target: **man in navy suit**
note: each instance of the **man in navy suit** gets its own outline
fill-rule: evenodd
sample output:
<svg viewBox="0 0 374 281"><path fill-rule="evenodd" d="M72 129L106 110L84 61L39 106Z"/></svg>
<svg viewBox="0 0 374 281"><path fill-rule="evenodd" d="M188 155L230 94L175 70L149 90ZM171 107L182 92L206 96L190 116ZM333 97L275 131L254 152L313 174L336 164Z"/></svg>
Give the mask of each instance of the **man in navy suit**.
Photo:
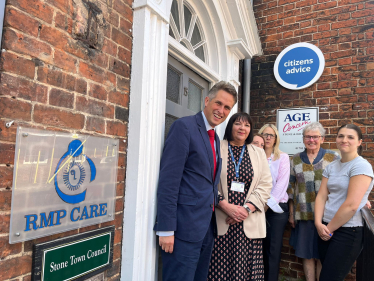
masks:
<svg viewBox="0 0 374 281"><path fill-rule="evenodd" d="M204 101L205 107L203 111L191 116L180 118L173 123L166 140L161 161L159 181L157 196L157 217L154 229L159 237L159 243L162 249L163 273L163 280L186 281L206 281L208 272L211 253L213 248L215 227L214 204L217 200L217 185L219 181L221 168L220 141L213 129L226 119L237 100L237 92L231 84L221 81L212 87Z"/></svg>

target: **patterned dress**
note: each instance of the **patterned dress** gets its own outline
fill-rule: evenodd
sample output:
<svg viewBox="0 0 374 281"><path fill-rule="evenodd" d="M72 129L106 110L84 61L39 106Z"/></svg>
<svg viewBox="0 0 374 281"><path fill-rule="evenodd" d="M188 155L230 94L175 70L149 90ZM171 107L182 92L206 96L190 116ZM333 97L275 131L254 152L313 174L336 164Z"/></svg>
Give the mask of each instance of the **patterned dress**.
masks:
<svg viewBox="0 0 374 281"><path fill-rule="evenodd" d="M208 280L220 281L227 280L227 281L236 280L244 281L249 280L264 280L263 254L262 245L262 239L250 239L246 237L243 228L243 222L230 225L228 231L225 235L216 237L209 270ZM245 200L253 177L253 169L246 147L246 151L241 164L239 174L239 181L245 183L245 193L239 192L231 191L231 183L235 178L235 168L231 158L230 152L228 152L227 177L228 191L228 202L237 205L244 205ZM242 148L239 146L232 146L233 153L236 163L238 162ZM219 196L219 202L225 198Z"/></svg>

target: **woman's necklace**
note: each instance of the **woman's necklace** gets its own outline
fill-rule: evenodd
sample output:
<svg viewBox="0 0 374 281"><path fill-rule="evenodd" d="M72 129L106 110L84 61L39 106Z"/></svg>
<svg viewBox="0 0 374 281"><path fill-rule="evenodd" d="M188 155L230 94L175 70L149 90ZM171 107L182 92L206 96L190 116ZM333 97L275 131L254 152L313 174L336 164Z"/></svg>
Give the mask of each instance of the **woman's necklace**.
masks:
<svg viewBox="0 0 374 281"><path fill-rule="evenodd" d="M310 164L312 164L313 166L314 161L317 157L319 152L319 149L315 156L314 158L314 154L310 155L310 156L307 154ZM313 159L313 161L310 160Z"/></svg>

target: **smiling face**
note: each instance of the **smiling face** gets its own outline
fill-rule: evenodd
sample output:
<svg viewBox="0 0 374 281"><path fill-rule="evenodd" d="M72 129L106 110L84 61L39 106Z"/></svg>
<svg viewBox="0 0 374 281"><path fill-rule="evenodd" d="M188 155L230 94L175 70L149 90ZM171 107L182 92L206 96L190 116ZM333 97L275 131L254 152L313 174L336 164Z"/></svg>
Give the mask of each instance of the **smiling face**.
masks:
<svg viewBox="0 0 374 281"><path fill-rule="evenodd" d="M360 141L357 132L353 129L345 128L341 128L338 133L336 140L337 147L343 155L343 153L352 153L357 152L358 147L361 145L362 141L361 139Z"/></svg>
<svg viewBox="0 0 374 281"><path fill-rule="evenodd" d="M307 150L319 150L321 145L324 141L324 137L322 137L320 131L318 130L308 130L310 131L306 131L303 136L303 142Z"/></svg>
<svg viewBox="0 0 374 281"><path fill-rule="evenodd" d="M273 148L276 140L276 134L274 130L270 127L266 127L262 133L263 136L265 140L265 148Z"/></svg>
<svg viewBox="0 0 374 281"><path fill-rule="evenodd" d="M232 132L232 142L237 145L244 145L245 143L245 141L248 137L251 129L250 125L247 121L238 119L233 123Z"/></svg>
<svg viewBox="0 0 374 281"><path fill-rule="evenodd" d="M264 147L264 142L263 138L262 138L258 136L254 136L252 143L254 145L258 147L263 149Z"/></svg>
<svg viewBox="0 0 374 281"><path fill-rule="evenodd" d="M207 96L205 99L205 103L204 114L209 124L213 127L215 127L220 124L226 119L235 103L234 97L230 94L223 90L219 90L214 98L210 99Z"/></svg>

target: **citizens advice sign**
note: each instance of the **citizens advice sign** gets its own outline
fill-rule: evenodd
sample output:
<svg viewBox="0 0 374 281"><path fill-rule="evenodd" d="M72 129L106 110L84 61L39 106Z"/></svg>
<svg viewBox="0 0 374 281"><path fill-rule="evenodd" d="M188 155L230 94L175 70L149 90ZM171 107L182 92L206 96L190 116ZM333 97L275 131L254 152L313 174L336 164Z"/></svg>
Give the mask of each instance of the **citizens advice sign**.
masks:
<svg viewBox="0 0 374 281"><path fill-rule="evenodd" d="M15 243L104 222L114 220L118 157L118 140L114 139L40 130L19 127L17 132L14 170L9 243Z"/></svg>
<svg viewBox="0 0 374 281"><path fill-rule="evenodd" d="M323 72L325 64L325 60L323 54L319 48L309 43L298 43L290 46L283 50L278 56L274 65L274 75L279 84L288 89L295 90L303 89L309 87L319 79Z"/></svg>
<svg viewBox="0 0 374 281"><path fill-rule="evenodd" d="M277 129L279 133L280 137L280 142L279 149L284 152L291 156L299 152L302 152L305 148L303 141L303 137L302 132L305 126L313 122L319 122L319 107L311 107L309 108L300 108L278 109L277 112Z"/></svg>

